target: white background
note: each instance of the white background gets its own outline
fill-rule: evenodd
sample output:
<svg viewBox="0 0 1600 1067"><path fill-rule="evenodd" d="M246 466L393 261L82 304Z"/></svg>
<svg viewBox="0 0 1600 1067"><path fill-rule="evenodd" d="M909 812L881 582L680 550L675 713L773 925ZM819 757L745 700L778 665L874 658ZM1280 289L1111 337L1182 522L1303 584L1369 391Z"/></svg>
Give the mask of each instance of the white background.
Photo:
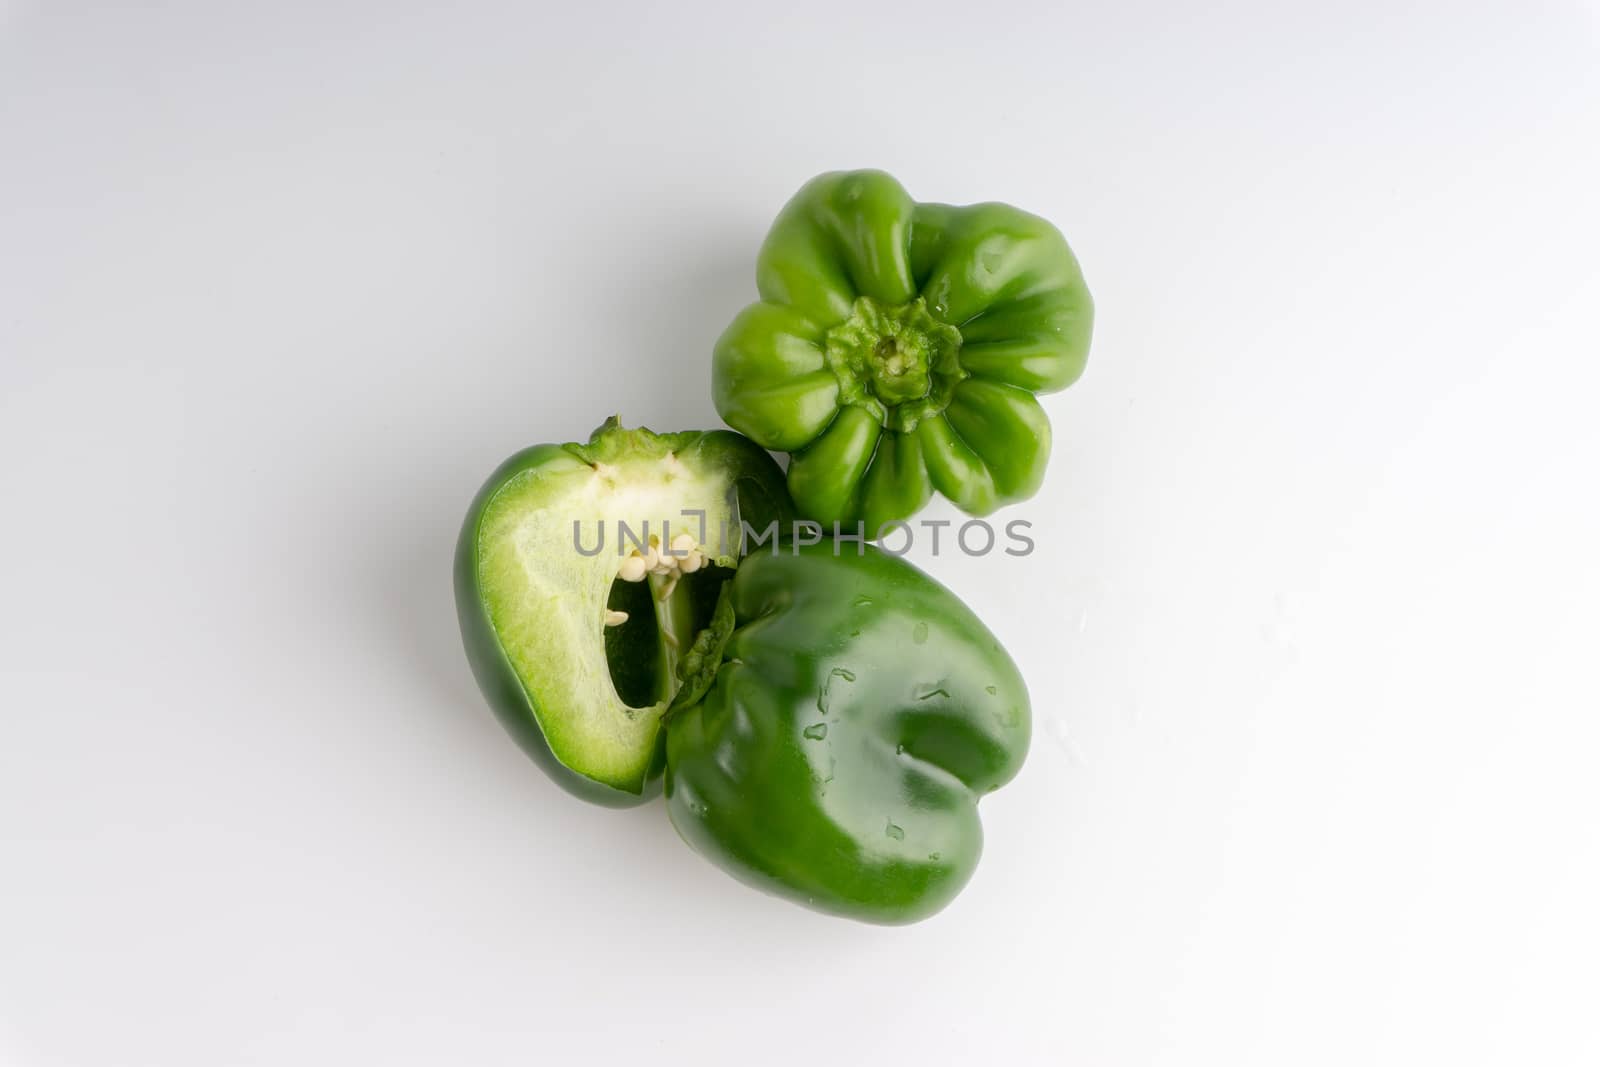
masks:
<svg viewBox="0 0 1600 1067"><path fill-rule="evenodd" d="M1600 924L1597 920L1600 538L1600 13L1578 4L905 4L875 12L853 4L428 4L0 4L0 1059L7 1067L581 1063L1570 1064L1600 1059ZM1052 218L1077 248L1099 308L1088 375L1048 404L1058 444L1043 492L1000 516L1033 521L1042 549L1028 559L921 559L990 621L1031 680L1037 743L1019 780L984 803L987 853L967 893L926 924L884 930L818 916L743 888L679 844L659 804L625 813L588 807L555 789L501 732L480 700L458 648L448 571L467 501L500 458L527 443L578 439L612 411L661 430L712 425L707 350L753 289L753 258L770 216L814 172L861 165L888 168L921 200L1007 200Z"/></svg>

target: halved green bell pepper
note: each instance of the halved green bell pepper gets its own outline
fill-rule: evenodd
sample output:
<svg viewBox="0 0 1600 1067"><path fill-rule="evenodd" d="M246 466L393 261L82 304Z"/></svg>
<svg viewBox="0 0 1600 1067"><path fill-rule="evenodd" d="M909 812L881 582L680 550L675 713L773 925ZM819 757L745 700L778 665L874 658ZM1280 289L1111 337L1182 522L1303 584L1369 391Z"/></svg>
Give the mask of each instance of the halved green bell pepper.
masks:
<svg viewBox="0 0 1600 1067"><path fill-rule="evenodd" d="M747 556L724 591L710 623L680 667L685 682L667 716L667 795L670 819L687 842L739 879L821 911L884 924L916 921L941 909L962 889L975 869L983 842L977 800L1012 779L1024 761L1030 737L1030 705L1022 676L994 636L955 595L907 562L873 548L828 541Z"/></svg>
<svg viewBox="0 0 1600 1067"><path fill-rule="evenodd" d="M868 534L917 512L936 491L976 516L1033 495L1041 483L1050 450L1050 424L1034 394L1065 388L1080 376L1086 359L1092 328L1093 306L1078 265L1063 236L1047 221L1004 204L950 205L914 202L891 176L875 171L825 173L806 184L778 215L758 255L757 285L761 300L740 313L715 345L713 379L715 404L727 423L769 449L794 453L786 477L800 513L824 523L865 524Z"/></svg>
<svg viewBox="0 0 1600 1067"><path fill-rule="evenodd" d="M740 551L741 521L759 530L793 517L781 471L769 454L730 430L657 434L645 429L623 429L614 418L596 431L587 444L539 445L511 456L488 480L470 507L455 552L455 592L464 648L481 689L507 730L563 787L590 800L618 806L641 803L658 789L664 754L659 720L678 688L678 661L707 622ZM638 543L624 543L622 523Z"/></svg>

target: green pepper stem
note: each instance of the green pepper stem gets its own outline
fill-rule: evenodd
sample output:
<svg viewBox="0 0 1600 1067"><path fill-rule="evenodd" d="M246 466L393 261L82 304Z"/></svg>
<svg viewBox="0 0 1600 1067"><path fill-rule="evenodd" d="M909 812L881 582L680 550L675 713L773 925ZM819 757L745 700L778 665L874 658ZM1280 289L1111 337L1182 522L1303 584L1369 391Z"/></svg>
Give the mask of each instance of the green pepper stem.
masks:
<svg viewBox="0 0 1600 1067"><path fill-rule="evenodd" d="M695 637L694 628L693 607L686 595L677 595L678 579L676 575L667 577L651 574L647 577L661 640L660 644L663 661L663 691L659 698L670 701L679 686L678 664L682 655L687 652Z"/></svg>

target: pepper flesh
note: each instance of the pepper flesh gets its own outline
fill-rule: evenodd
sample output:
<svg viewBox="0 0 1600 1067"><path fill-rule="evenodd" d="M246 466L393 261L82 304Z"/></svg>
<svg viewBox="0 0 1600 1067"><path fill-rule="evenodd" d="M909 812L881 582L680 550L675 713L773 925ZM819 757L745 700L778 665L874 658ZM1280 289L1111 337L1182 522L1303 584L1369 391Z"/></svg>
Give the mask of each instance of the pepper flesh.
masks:
<svg viewBox="0 0 1600 1067"><path fill-rule="evenodd" d="M688 844L739 879L817 910L875 923L907 923L927 917L946 905L973 875L982 847L977 799L1011 780L1022 764L1030 738L1030 705L1022 677L996 639L956 596L910 564L876 549L826 541L745 558L685 665L685 683L668 717L666 794L670 819Z"/></svg>
<svg viewBox="0 0 1600 1067"><path fill-rule="evenodd" d="M1082 373L1092 332L1093 304L1071 249L1050 222L1004 204L915 204L895 179L877 170L825 173L803 187L777 217L758 255L757 284L761 300L740 313L715 345L713 381L714 402L726 422L769 449L793 453L787 484L800 513L824 523L864 524L868 534L917 512L936 490L968 513L981 515L1034 494L1041 482L1050 452L1050 424L1034 395L1067 387Z"/></svg>

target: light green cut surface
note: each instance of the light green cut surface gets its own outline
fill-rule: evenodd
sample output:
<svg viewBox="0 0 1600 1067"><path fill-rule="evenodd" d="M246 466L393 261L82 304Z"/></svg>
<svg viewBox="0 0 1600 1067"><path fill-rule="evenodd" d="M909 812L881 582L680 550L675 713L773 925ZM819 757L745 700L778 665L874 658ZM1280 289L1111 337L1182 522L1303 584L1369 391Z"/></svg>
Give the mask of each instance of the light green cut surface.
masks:
<svg viewBox="0 0 1600 1067"><path fill-rule="evenodd" d="M738 527L735 496L726 475L697 472L670 453L591 465L573 457L547 463L507 481L486 506L478 529L477 564L483 599L500 646L522 685L554 756L574 771L620 789L636 790L645 778L655 749L660 717L672 694L668 692L646 707L629 707L618 697L606 658L604 622L608 596L622 559L617 543L619 521L638 533L700 534L700 520L684 511L705 511L707 555L723 566L733 566L734 557L720 554L719 530ZM585 550L592 550L602 528L605 548L596 556L581 555L573 540L576 521Z"/></svg>

